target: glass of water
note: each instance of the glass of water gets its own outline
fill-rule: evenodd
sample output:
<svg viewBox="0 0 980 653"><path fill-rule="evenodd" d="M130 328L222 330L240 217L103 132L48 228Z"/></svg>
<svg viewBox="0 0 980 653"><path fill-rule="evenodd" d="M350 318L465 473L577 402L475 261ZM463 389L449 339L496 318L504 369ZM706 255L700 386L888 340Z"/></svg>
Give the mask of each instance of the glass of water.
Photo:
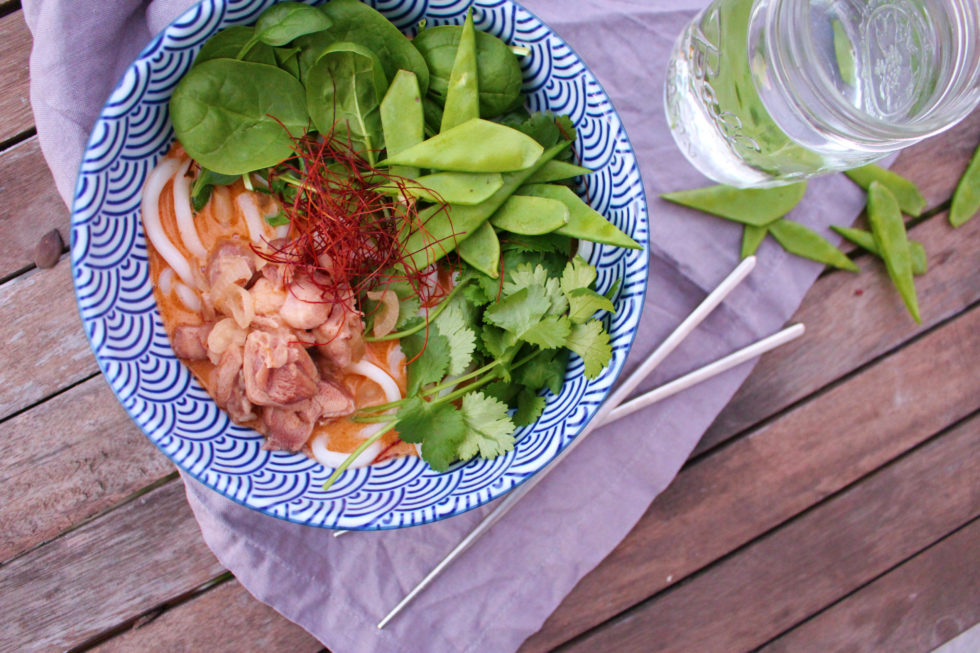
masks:
<svg viewBox="0 0 980 653"><path fill-rule="evenodd" d="M821 173L846 169L869 163L954 125L980 103L980 4L975 0L716 0L699 13L678 38L670 60L665 91L665 107L672 136L692 164L717 182L746 187L761 187L788 183Z"/></svg>

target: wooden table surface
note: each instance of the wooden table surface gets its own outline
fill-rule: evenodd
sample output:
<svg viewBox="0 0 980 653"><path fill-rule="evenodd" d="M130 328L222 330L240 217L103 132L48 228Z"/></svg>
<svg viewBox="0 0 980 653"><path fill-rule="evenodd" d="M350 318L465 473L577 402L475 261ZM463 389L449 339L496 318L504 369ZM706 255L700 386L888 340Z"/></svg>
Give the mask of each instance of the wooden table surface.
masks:
<svg viewBox="0 0 980 653"><path fill-rule="evenodd" d="M948 199L980 137L980 111L953 130L904 152L893 169L917 182L928 201L929 211L909 224L911 235L927 247L930 270L917 280L924 324L910 320L877 259L851 253L863 273L827 272L815 283L793 320L807 324L806 337L764 357L729 406L719 416L675 481L651 506L637 526L601 565L584 578L522 650L621 651L929 651L980 621L980 217L954 231L947 222ZM323 647L299 628L250 596L206 549L173 466L132 424L97 370L75 307L68 253L51 269L35 269L31 254L39 236L56 227L67 240L70 219L41 157L28 104L28 57L31 41L18 3L0 0L0 341L0 650L317 651Z"/></svg>

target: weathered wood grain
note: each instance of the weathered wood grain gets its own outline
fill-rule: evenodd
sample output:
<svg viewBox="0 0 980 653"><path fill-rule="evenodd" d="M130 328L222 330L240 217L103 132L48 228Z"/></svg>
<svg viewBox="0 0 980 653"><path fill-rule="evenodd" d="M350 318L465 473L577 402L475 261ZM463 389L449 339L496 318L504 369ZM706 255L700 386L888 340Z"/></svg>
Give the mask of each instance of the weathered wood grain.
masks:
<svg viewBox="0 0 980 653"><path fill-rule="evenodd" d="M108 640L94 649L99 653L122 653L132 651L154 651L160 653L194 651L207 651L211 653L250 651L287 651L293 653L322 651L323 646L303 629L252 597L237 581L228 581L185 603L167 611L157 618Z"/></svg>
<svg viewBox="0 0 980 653"><path fill-rule="evenodd" d="M686 582L646 602L562 648L568 651L617 651L621 652L750 650L843 597L980 514L980 494L975 483L949 480L980 478L980 418L975 417L878 472Z"/></svg>
<svg viewBox="0 0 980 653"><path fill-rule="evenodd" d="M0 242L0 278L4 278L32 264L34 247L42 235L53 229L58 229L66 243L68 243L70 219L69 213L55 188L53 178L40 151L36 136L0 153L0 205L3 209L0 213L0 231L4 235Z"/></svg>
<svg viewBox="0 0 980 653"><path fill-rule="evenodd" d="M82 521L110 508L147 485L159 481L174 470L173 465L147 439L119 405L104 379L97 376L47 401L41 409L30 410L0 424L0 484L5 499L0 502L0 563L57 535Z"/></svg>
<svg viewBox="0 0 980 653"><path fill-rule="evenodd" d="M536 635L527 641L521 651L545 651L681 580L858 479L980 407L980 378L974 364L980 355L980 312L979 308L945 325L757 430L686 468L654 502L636 527L599 566L583 578Z"/></svg>
<svg viewBox="0 0 980 653"><path fill-rule="evenodd" d="M872 583L765 646L762 653L818 653L828 651L910 653L933 650L980 621L980 524L976 520L957 532L909 560Z"/></svg>
<svg viewBox="0 0 980 653"><path fill-rule="evenodd" d="M98 368L83 331L72 287L71 270L65 257L58 264L49 270L35 269L0 286L0 340L4 364L0 368L0 415L1 419L97 372Z"/></svg>
<svg viewBox="0 0 980 653"><path fill-rule="evenodd" d="M5 650L27 651L62 650L80 644L96 635L152 609L172 598L189 592L223 572L222 567L205 546L186 501L182 482L174 480L132 502L0 567L0 611L4 622L0 644Z"/></svg>
<svg viewBox="0 0 980 653"><path fill-rule="evenodd" d="M824 276L811 288L791 322L803 322L807 328L805 336L761 358L753 372L705 434L695 451L701 453L805 397L926 329L959 312L965 307L980 300L980 248L963 245L980 242L980 220L974 220L955 230L950 227L943 212L910 230L912 237L923 242L928 254L930 272L916 280L923 320L921 327L910 318L879 261L870 257L859 259L860 275L838 272Z"/></svg>
<svg viewBox="0 0 980 653"><path fill-rule="evenodd" d="M0 143L8 140L30 129L33 125L33 118L29 102L29 87L28 62L31 49L32 39L25 22L22 11L16 11L0 19L0 98Z"/></svg>

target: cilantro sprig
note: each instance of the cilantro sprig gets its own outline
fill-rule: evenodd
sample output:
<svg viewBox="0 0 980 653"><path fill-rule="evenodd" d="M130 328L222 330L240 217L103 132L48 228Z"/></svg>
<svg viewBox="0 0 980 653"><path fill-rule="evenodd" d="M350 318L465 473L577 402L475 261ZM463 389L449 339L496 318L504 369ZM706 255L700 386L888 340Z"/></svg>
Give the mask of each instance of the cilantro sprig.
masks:
<svg viewBox="0 0 980 653"><path fill-rule="evenodd" d="M421 457L436 471L446 471L455 461L465 461L474 457L493 458L512 450L516 428L533 423L544 410L546 390L556 394L561 390L569 355L573 352L582 358L587 379L596 377L612 358L607 329L597 315L614 310L611 299L595 291L596 270L581 257L567 258L570 241L555 246L541 247L525 243L505 244L503 255L504 279L491 279L464 264L456 286L423 321L401 315L398 323L408 325L398 333L403 351L410 361L405 399L360 409L353 417L354 421L383 424L382 428L363 443L325 483L327 489L357 455L394 428L403 441L421 445ZM409 302L402 302L402 309L418 310Z"/></svg>

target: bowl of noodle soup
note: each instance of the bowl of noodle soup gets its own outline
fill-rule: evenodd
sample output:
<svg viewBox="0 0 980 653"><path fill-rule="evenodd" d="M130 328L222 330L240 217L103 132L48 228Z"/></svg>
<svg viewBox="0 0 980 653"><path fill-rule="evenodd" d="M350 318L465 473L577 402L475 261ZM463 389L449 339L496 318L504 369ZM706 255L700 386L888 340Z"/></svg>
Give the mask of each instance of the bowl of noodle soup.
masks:
<svg viewBox="0 0 980 653"><path fill-rule="evenodd" d="M402 456L347 470L325 491L332 459L269 449L255 425L235 423L175 352L167 310L176 310L157 300L162 292L193 305L180 274L162 271L142 220L144 187L155 183L159 194L185 163L176 158L168 175L152 178L175 145L168 109L169 96L205 41L222 28L253 23L272 0L214 0L194 6L156 37L126 71L95 124L80 171L72 209L72 261L77 299L85 331L102 371L121 404L150 440L182 470L227 498L277 518L318 527L369 530L388 529L428 523L470 510L508 492L546 465L586 427L621 371L640 320L648 273L647 252L594 244L579 251L597 271L597 291L611 292L616 311L605 319L613 354L610 363L596 378L586 378L582 361L572 355L559 395L549 394L540 419L516 432L514 449L491 460L477 458L437 473L416 456ZM603 216L638 242L646 243L650 226L638 166L621 122L597 80L572 50L534 15L510 1L474 2L479 28L530 52L520 62L528 108L569 115L577 130L576 153L592 172L576 190ZM462 1L378 0L370 4L409 35L423 18L430 25L461 24L471 3ZM387 361L388 372L399 367L390 350L378 350L371 361ZM233 193L218 202L237 202Z"/></svg>

